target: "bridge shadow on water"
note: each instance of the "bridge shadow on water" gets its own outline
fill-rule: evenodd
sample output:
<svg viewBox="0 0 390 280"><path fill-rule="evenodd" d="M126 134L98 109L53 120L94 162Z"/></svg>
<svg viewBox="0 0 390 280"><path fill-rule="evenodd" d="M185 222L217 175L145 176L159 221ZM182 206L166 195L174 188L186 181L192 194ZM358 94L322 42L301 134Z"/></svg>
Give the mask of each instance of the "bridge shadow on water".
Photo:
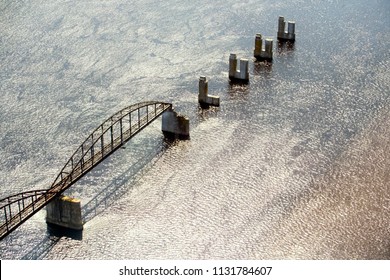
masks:
<svg viewBox="0 0 390 280"><path fill-rule="evenodd" d="M35 246L31 251L24 255L21 259L24 260L32 260L43 259L51 250L58 242L61 238L65 237L70 238L76 240L82 240L82 231L78 230L67 229L53 225L47 225L47 234L44 239Z"/></svg>
<svg viewBox="0 0 390 280"><path fill-rule="evenodd" d="M121 174L112 179L111 183L94 196L90 201L83 206L81 210L84 224L92 219L107 209L111 205L129 191L131 187L135 185L136 183L164 153L174 141L164 139L164 143L159 143L158 147L154 146L148 151L143 152L144 155Z"/></svg>
<svg viewBox="0 0 390 280"><path fill-rule="evenodd" d="M87 203L82 208L83 223L88 222L101 213L130 190L130 186L134 186L136 183L164 153L170 146L175 144L174 140L164 139L162 143L160 142L156 145L154 145L145 151L140 153L144 155L123 172L119 175L112 179L110 184L98 193ZM47 225L47 234L42 241L35 246L26 254L20 259L25 260L30 260L43 259L54 247L60 240L62 238L70 238L76 240L82 240L83 235L83 231L71 230L51 225Z"/></svg>
<svg viewBox="0 0 390 280"><path fill-rule="evenodd" d="M60 240L61 236L51 236L48 233L42 241L38 243L35 247L22 257L21 256L21 260L32 260L43 259L57 243Z"/></svg>

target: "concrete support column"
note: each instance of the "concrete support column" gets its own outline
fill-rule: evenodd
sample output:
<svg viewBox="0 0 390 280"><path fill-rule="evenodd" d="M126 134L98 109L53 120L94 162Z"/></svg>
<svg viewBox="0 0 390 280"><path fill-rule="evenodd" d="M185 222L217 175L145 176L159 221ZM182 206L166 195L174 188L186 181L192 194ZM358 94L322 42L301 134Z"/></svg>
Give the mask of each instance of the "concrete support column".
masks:
<svg viewBox="0 0 390 280"><path fill-rule="evenodd" d="M289 21L288 24L288 34L294 34L295 36L295 22L291 21Z"/></svg>
<svg viewBox="0 0 390 280"><path fill-rule="evenodd" d="M285 26L286 24L284 19L285 18L280 16L279 19L278 25L278 29L277 36L278 40L283 41L289 41L294 42L295 40L295 22L293 21L289 21L288 24L288 29L286 33L285 28Z"/></svg>
<svg viewBox="0 0 390 280"><path fill-rule="evenodd" d="M262 35L258 33L257 35L256 33L255 42L254 57L259 57L261 56L262 48Z"/></svg>
<svg viewBox="0 0 390 280"><path fill-rule="evenodd" d="M265 42L265 47L263 50L262 45L262 35L260 34L256 34L255 40L255 44L254 57L255 57L257 61L265 61L272 62L273 56L273 40L271 39L266 39Z"/></svg>
<svg viewBox="0 0 390 280"><path fill-rule="evenodd" d="M219 96L208 95L208 80L206 77L202 76L199 79L199 91L198 100L201 106L201 107L206 108L210 106L210 105L214 106L218 106L220 105L220 101Z"/></svg>
<svg viewBox="0 0 390 280"><path fill-rule="evenodd" d="M246 81L249 80L249 60L247 59L240 59L240 73L239 77L242 81Z"/></svg>
<svg viewBox="0 0 390 280"><path fill-rule="evenodd" d="M46 220L47 223L66 228L77 230L83 230L83 224L81 214L81 204L80 200L61 195L60 197L56 198L46 206L47 213Z"/></svg>
<svg viewBox="0 0 390 280"><path fill-rule="evenodd" d="M279 16L278 25L278 36L276 37L280 38L278 37L283 37L285 32L285 21L283 16Z"/></svg>
<svg viewBox="0 0 390 280"><path fill-rule="evenodd" d="M249 82L249 63L248 59L240 59L240 70L237 70L237 58L236 54L230 54L229 61L229 78L232 83L245 83L245 84Z"/></svg>
<svg viewBox="0 0 390 280"><path fill-rule="evenodd" d="M229 78L234 78L236 74L237 66L237 58L236 54L230 54L229 61Z"/></svg>
<svg viewBox="0 0 390 280"><path fill-rule="evenodd" d="M272 59L273 51L273 40L271 39L266 39L265 42L265 52L267 55L268 56Z"/></svg>
<svg viewBox="0 0 390 280"><path fill-rule="evenodd" d="M199 96L199 101L203 101L205 102L207 98L208 94L208 79L206 77L202 76L199 79L199 93L198 98Z"/></svg>
<svg viewBox="0 0 390 280"><path fill-rule="evenodd" d="M179 114L172 109L168 109L170 110L165 111L162 116L162 131L165 137L172 139L181 139L185 140L190 138L189 127L189 118L185 116Z"/></svg>

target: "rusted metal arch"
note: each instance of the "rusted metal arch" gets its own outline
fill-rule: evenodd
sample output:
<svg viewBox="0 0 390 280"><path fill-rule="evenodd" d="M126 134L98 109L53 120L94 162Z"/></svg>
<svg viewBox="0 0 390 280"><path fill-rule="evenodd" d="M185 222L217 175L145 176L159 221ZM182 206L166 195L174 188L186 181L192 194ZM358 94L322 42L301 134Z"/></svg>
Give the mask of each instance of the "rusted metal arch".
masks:
<svg viewBox="0 0 390 280"><path fill-rule="evenodd" d="M0 229L0 240L7 235L12 231L42 208L45 204L44 203L41 207L39 202L46 202L48 201L57 195L57 193L53 192L49 189L50 190L36 190L24 192L5 198L0 201L0 213L3 214L4 212L4 218L5 222L1 224ZM17 227L12 225L17 224Z"/></svg>
<svg viewBox="0 0 390 280"><path fill-rule="evenodd" d="M49 189L45 190L33 190L20 193L4 198L0 200L0 217L4 214L0 227L0 240L2 239L36 213L52 200L72 185L120 147L168 109L172 108L172 104L163 102L152 101L135 104L127 107L116 113L107 119L90 134L74 153L61 170ZM114 132L114 127L119 125L119 130ZM109 136L109 141L104 142L105 137ZM137 113L134 117L132 116L135 111ZM145 112L141 115L143 108ZM123 123L127 120L126 124Z"/></svg>
<svg viewBox="0 0 390 280"><path fill-rule="evenodd" d="M150 101L148 102L141 102L127 107L116 113L107 119L90 134L74 153L62 169L52 184L50 189L56 188L60 184L66 182L65 178L73 179L71 175L75 172L75 170L82 169L85 162L85 158L94 148L101 138L103 136L116 124L121 122L125 117L131 115L133 112L138 111L143 108L147 108L150 106L154 106L155 112L160 108L160 112L154 116L153 120L163 113L163 112L172 107L171 103L158 102L154 101ZM137 131L136 127L140 128L140 115L138 115L138 122L131 126L129 132L128 139L123 139L121 143L128 141L130 138L140 131L140 129ZM102 154L103 159L111 153L107 154ZM110 145L114 142L115 139L111 138ZM145 117L148 117L149 113L148 111ZM146 119L147 124L150 119ZM79 158L76 156L79 155Z"/></svg>
<svg viewBox="0 0 390 280"><path fill-rule="evenodd" d="M9 196L0 200L0 207L2 207L4 205L11 203L16 202L23 199L28 198L32 196L36 196L38 194L43 194L48 191L46 190L48 189L43 190L43 189L41 190L34 190L22 192L14 195Z"/></svg>

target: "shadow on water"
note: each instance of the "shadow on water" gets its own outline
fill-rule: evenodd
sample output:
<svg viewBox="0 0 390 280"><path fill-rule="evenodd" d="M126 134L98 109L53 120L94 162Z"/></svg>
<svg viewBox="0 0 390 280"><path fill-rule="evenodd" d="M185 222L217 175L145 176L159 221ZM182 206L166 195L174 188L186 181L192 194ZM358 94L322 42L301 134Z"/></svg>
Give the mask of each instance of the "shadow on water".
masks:
<svg viewBox="0 0 390 280"><path fill-rule="evenodd" d="M164 139L163 145L160 145L159 150L153 150L149 152L135 163L132 165L124 172L112 180L112 181L107 187L102 190L86 204L82 208L83 223L88 222L106 209L127 192L129 191L129 186L134 185L148 170L147 166L152 164L159 159L168 148L175 143L175 141Z"/></svg>
<svg viewBox="0 0 390 280"><path fill-rule="evenodd" d="M198 105L198 110L197 114L198 118L200 121L204 121L210 118L210 117L214 117L218 116L218 112L220 111L220 107L212 106L204 106Z"/></svg>
<svg viewBox="0 0 390 280"><path fill-rule="evenodd" d="M60 240L63 236L64 237L76 240L82 240L82 230L76 230L68 229L58 226L50 224L51 225L47 224L47 234L43 240L34 247L31 251L24 255L21 259L24 260L32 260L43 259Z"/></svg>
<svg viewBox="0 0 390 280"><path fill-rule="evenodd" d="M47 224L47 231L51 237L55 237L59 238L63 237L67 237L71 239L78 240L82 240L83 235L83 231L82 230L78 230L70 229L59 226L52 224Z"/></svg>
<svg viewBox="0 0 390 280"><path fill-rule="evenodd" d="M277 53L280 54L293 52L295 49L295 42L283 41L278 40L277 45Z"/></svg>
<svg viewBox="0 0 390 280"><path fill-rule="evenodd" d="M43 259L51 250L57 243L61 238L61 236L55 236L47 235L46 237L31 250L20 259L23 260L32 260Z"/></svg>
<svg viewBox="0 0 390 280"><path fill-rule="evenodd" d="M244 96L250 93L250 84L234 83L233 83L229 81L227 88L227 94L234 97L234 96L238 95L240 96Z"/></svg>
<svg viewBox="0 0 390 280"><path fill-rule="evenodd" d="M253 74L257 76L263 76L266 78L272 77L271 76L272 72L272 63L266 62L254 62L253 67Z"/></svg>

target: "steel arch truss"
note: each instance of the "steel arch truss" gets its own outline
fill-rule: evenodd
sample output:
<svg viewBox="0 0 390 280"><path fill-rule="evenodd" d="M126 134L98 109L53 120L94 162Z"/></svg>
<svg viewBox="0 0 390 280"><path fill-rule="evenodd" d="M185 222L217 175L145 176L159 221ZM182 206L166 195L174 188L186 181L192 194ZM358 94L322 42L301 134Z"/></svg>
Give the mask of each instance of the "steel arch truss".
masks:
<svg viewBox="0 0 390 280"><path fill-rule="evenodd" d="M37 190L20 193L0 200L0 240L6 236L47 204L53 199L71 186L96 166L163 113L167 110L172 108L172 104L163 102L150 101L135 104L127 107L116 113L106 120L91 133L70 158L60 172L49 189L45 190Z"/></svg>

